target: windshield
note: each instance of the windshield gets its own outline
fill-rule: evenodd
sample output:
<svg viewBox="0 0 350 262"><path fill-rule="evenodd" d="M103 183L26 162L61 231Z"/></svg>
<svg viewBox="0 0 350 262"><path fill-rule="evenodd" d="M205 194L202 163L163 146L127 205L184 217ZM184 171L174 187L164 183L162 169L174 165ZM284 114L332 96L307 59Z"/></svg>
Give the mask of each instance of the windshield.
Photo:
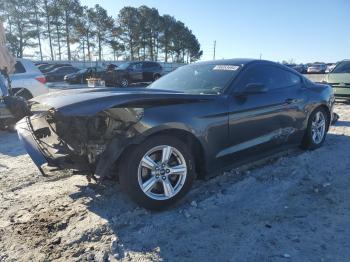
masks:
<svg viewBox="0 0 350 262"><path fill-rule="evenodd" d="M336 67L330 72L333 73L350 73L350 61L345 61L347 62L342 62L336 65Z"/></svg>
<svg viewBox="0 0 350 262"><path fill-rule="evenodd" d="M240 68L240 65L227 65L205 64L194 64L190 65L184 66L162 77L158 80L149 86L147 87L153 89L171 90L178 91L186 93L203 94L220 94L224 89L233 79L237 74Z"/></svg>
<svg viewBox="0 0 350 262"><path fill-rule="evenodd" d="M88 69L83 69L81 70L80 70L76 73L81 74L82 74L88 71Z"/></svg>
<svg viewBox="0 0 350 262"><path fill-rule="evenodd" d="M130 63L124 63L120 65L119 64L118 69L126 70L124 69L127 69L129 67Z"/></svg>

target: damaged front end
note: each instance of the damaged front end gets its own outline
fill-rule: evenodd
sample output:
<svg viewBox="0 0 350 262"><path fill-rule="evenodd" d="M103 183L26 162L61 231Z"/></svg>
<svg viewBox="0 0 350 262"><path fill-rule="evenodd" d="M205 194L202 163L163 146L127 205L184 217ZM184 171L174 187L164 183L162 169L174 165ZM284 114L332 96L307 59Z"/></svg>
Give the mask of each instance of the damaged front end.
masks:
<svg viewBox="0 0 350 262"><path fill-rule="evenodd" d="M127 147L140 132L138 124L143 115L143 108L110 108L91 116L66 116L53 109L35 114L31 117L27 117L21 120L17 125L17 130L22 141L28 153L44 175L48 169L72 169L85 174L89 177L104 177L108 175L112 166L126 147Z"/></svg>

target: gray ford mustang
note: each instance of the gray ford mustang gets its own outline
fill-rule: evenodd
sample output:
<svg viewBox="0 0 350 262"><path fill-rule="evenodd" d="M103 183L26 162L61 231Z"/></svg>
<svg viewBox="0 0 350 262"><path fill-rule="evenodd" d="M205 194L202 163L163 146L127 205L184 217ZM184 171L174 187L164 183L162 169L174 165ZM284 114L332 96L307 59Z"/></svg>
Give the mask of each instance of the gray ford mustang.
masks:
<svg viewBox="0 0 350 262"><path fill-rule="evenodd" d="M299 145L306 149L314 149L322 146L332 119L334 96L330 86L312 83L297 72L282 65L268 61L244 59L202 62L182 67L158 80L146 88L94 89L82 89L58 92L31 99L33 116L22 119L17 125L19 135L32 159L43 173L51 168L74 169L97 179L102 179L108 176L117 176L123 188L132 199L142 206L151 209L159 209L169 206L182 197L189 191L195 178L204 176L241 161L247 161L286 147Z"/></svg>

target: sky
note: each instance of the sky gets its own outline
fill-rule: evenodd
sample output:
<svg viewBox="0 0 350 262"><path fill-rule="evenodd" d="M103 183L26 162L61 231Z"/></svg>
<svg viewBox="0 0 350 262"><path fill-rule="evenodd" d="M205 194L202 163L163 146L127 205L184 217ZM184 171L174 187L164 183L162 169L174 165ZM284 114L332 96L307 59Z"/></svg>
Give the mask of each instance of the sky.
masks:
<svg viewBox="0 0 350 262"><path fill-rule="evenodd" d="M214 53L214 41L216 41L216 59L245 57L250 58L259 58L276 61L292 60L297 63L313 62L317 61L334 62L345 59L350 59L350 0L234 0L114 0L81 0L82 4L91 7L98 3L108 11L109 15L116 17L120 9L127 5L137 7L144 5L157 8L161 15L168 14L185 23L197 37L201 45L203 52L202 60L212 60Z"/></svg>

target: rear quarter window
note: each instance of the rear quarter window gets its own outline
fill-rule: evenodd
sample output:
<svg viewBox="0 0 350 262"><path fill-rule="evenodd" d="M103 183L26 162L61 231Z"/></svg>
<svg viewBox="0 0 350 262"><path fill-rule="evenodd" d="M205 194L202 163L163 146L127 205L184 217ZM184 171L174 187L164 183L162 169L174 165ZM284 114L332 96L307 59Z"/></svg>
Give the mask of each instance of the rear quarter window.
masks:
<svg viewBox="0 0 350 262"><path fill-rule="evenodd" d="M15 70L14 74L26 73L26 71L23 65L20 61L17 61L15 65Z"/></svg>

